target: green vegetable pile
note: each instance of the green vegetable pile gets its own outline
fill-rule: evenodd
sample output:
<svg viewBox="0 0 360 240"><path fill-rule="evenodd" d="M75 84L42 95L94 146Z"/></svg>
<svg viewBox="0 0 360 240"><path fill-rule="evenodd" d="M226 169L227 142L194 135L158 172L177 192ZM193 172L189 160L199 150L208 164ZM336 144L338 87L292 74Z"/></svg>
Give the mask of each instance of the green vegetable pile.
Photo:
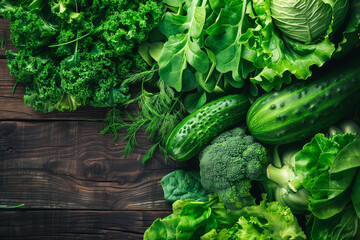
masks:
<svg viewBox="0 0 360 240"><path fill-rule="evenodd" d="M360 214L358 205L360 196L358 184L360 164L360 144L359 137L355 135L360 133L359 128L353 121L347 121L342 123L340 129L336 126L331 127L327 137L322 133L317 134L307 143L301 148L285 148L282 162L276 149L274 156L274 165L269 165L267 174L268 178L276 184L272 189L276 200L289 207L295 212L301 214L308 214L308 221L309 233L312 239L355 239L359 231L358 226Z"/></svg>
<svg viewBox="0 0 360 240"><path fill-rule="evenodd" d="M305 235L298 224L296 219L289 208L282 206L277 202L267 202L266 194L260 204L256 205L245 207L237 211L230 211L226 209L220 199L212 195L208 201L197 201L192 199L178 200L173 205L173 214L161 219L157 219L150 228L147 229L144 235L144 240L163 239L171 240L172 239L199 239L203 240L218 239L226 239L230 240L243 239L306 239Z"/></svg>
<svg viewBox="0 0 360 240"><path fill-rule="evenodd" d="M25 105L30 106L39 111L44 112L75 110L81 106L111 107L127 102L130 97L128 86L121 83L129 73L146 70L147 65L136 52L139 44L147 39L150 31L157 26L164 11L162 1L126 1L106 0L102 1L70 0L65 1L61 0L44 1L40 0L2 0L0 4L0 13L10 21L11 39L18 52L7 52L8 65L10 70L10 74L16 77L17 83L25 83L27 86L24 98Z"/></svg>
<svg viewBox="0 0 360 240"><path fill-rule="evenodd" d="M311 66L315 65L320 67L333 56L340 56L345 52L350 50L359 43L358 34L360 5L358 1L336 0L327 1L323 0L303 0L295 1L273 0L227 0L223 1L215 0L202 1L198 0L188 1L174 0L165 2L173 10L166 13L159 27L160 31L168 38L158 60L160 75L164 82L178 91L188 91L197 88L197 96L203 96L219 90L226 91L228 84L235 88L246 87L251 94L257 95L259 86L265 90L280 89L283 83L290 83L293 77L300 79L306 79L312 75Z"/></svg>
<svg viewBox="0 0 360 240"><path fill-rule="evenodd" d="M360 240L360 108L360 61L358 57L360 42L360 0L155 0L147 1L25 0L18 1L1 0L0 12L10 20L11 38L18 52L6 52L10 74L16 77L17 83L27 84L24 103L42 112L75 110L81 106L111 107L105 120L108 124L100 134L113 133L115 142L121 129L126 128L128 141L123 153L126 157L137 145L136 134L142 127L154 143L141 161L144 165L158 149L167 159L171 158L176 161L192 161L196 167L186 172L180 169L166 175L161 181L165 199L172 204L173 213L162 219L157 219L145 232L144 239L269 239ZM136 112L128 113L125 107L136 102L140 109Z"/></svg>

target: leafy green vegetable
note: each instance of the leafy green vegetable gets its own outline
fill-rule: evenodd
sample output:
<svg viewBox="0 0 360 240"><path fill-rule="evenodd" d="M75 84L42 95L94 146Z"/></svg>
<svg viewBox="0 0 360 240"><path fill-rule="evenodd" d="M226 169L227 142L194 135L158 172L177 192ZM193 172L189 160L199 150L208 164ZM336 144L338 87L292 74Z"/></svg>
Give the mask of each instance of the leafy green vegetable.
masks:
<svg viewBox="0 0 360 240"><path fill-rule="evenodd" d="M272 17L275 23L282 33L289 37L299 41L308 43L313 42L324 36L331 26L335 31L340 27L347 13L348 7L348 0L334 0L330 1L316 0L287 1L283 0L270 0Z"/></svg>
<svg viewBox="0 0 360 240"><path fill-rule="evenodd" d="M312 1L303 0L294 2L279 0L259 0L249 1L245 0L206 1L191 0L187 1L164 1L171 6L160 24L159 29L167 38L159 59L159 71L166 84L173 87L178 91L189 91L181 87L192 81L192 88L196 89L196 81L209 95L217 86L230 84L235 88L245 88L255 96L258 92L256 84L268 92L274 89L280 89L283 83L290 83L293 76L299 79L306 79L312 75L310 68L314 65L320 67L334 55L335 51L338 58L358 45L360 41L358 34L360 23L357 11L359 7L356 1L341 0L327 1L320 0ZM305 43L299 42L290 38L300 36ZM290 37L280 33L277 27L287 32ZM201 66L197 60L201 58L203 61ZM286 30L288 26L295 31ZM343 32L336 32L340 28Z"/></svg>
<svg viewBox="0 0 360 240"><path fill-rule="evenodd" d="M199 171L193 170L186 172L183 170L176 170L164 176L161 180L161 184L164 194L165 199L170 202L174 202L178 200L189 199L193 199L199 201L204 201L208 200L209 192L203 188L200 182L200 175Z"/></svg>
<svg viewBox="0 0 360 240"><path fill-rule="evenodd" d="M311 237L312 239L333 240L352 240L356 234L359 228L358 223L359 219L358 219L352 206L348 205L341 213L334 216L328 219L324 220L319 219L315 218L312 226Z"/></svg>
<svg viewBox="0 0 360 240"><path fill-rule="evenodd" d="M264 176L266 166L270 159L269 154L265 147L254 140L251 136L247 134L244 128L238 127L237 128L224 132L215 138L199 155L199 159L201 182L204 188L219 195L228 209L239 209L243 207L254 203L254 198L250 193L251 181L255 180L260 181Z"/></svg>
<svg viewBox="0 0 360 240"><path fill-rule="evenodd" d="M267 202L266 195L263 195L263 199L260 203L260 205L249 206L245 207L239 211L239 214L245 218L249 224L254 225L256 229L261 229L260 233L267 239L306 239L306 237L300 226L299 226L296 218L288 207L282 206L277 202Z"/></svg>
<svg viewBox="0 0 360 240"><path fill-rule="evenodd" d="M200 48L204 47L199 39L201 36L205 22L206 14L205 6L198 4L202 1L196 0L188 1L184 6L183 10L187 12L187 16L182 16L180 11L177 13L173 13L167 12L159 28L168 39L164 46L161 54L159 58L159 71L160 77L164 80L166 84L174 88L178 91L183 90L183 86L186 81L183 81L183 78L187 79L193 76L186 76L193 74L189 71L185 71L188 64L194 68L198 72L203 74L208 72L209 65L209 61L206 53Z"/></svg>
<svg viewBox="0 0 360 240"><path fill-rule="evenodd" d="M296 156L295 170L298 177L304 187L310 191L311 195L309 199L309 210L317 217L321 219L326 219L342 211L349 199L349 188L355 176L357 169L360 165L359 161L356 160L360 158L358 140L355 140L355 135L351 133L341 135L337 135L330 139L326 138L323 134L317 134L310 143L306 144L300 152Z"/></svg>
<svg viewBox="0 0 360 240"><path fill-rule="evenodd" d="M360 217L360 173L358 173L354 181L354 183L352 187L351 198L351 199L353 203L354 208L359 219Z"/></svg>
<svg viewBox="0 0 360 240"><path fill-rule="evenodd" d="M279 240L288 239L307 239L299 225L296 218L291 212L289 208L279 205L277 201L268 203L264 194L260 205L249 206L237 211L227 210L220 201L218 197L211 197L208 201L204 202L196 201L191 199L179 200L173 204L173 213L163 219L157 219L146 231L143 239L200 239L204 240L209 239L255 239Z"/></svg>
<svg viewBox="0 0 360 240"><path fill-rule="evenodd" d="M158 219L144 232L144 240L161 239L196 239L196 236L200 237L200 236L214 228L214 229L218 228L218 223L215 215L212 211L212 207L219 204L219 199L215 197L203 202L190 199L179 200L173 203L173 212L174 213L163 219Z"/></svg>
<svg viewBox="0 0 360 240"><path fill-rule="evenodd" d="M206 45L214 52L216 59L216 67L219 72L223 73L232 72L232 78L239 83L238 87L244 86L244 80L250 72L254 71L254 67L250 64L246 64L243 54L246 54L246 49L243 48L243 37L251 34L251 30L247 30L253 26L252 19L246 14L248 4L252 1L244 1L226 1L229 5L229 9L224 8L219 12L218 20L207 29L207 33L211 35L206 40Z"/></svg>
<svg viewBox="0 0 360 240"><path fill-rule="evenodd" d="M332 57L331 56L335 49L334 45L328 37L318 43L304 44L298 42L284 37L279 36L274 26L271 16L270 4L268 0L260 0L254 2L253 7L255 12L258 16L259 20L259 29L260 36L254 35L254 40L256 44L251 48L255 48L256 54L250 55L249 61L253 62L260 72L250 80L259 84L267 91L274 89L272 88L279 89L282 85L282 83L291 83L291 75L294 75L298 79L306 79L312 75L310 68L312 65L321 66Z"/></svg>
<svg viewBox="0 0 360 240"><path fill-rule="evenodd" d="M24 98L25 104L43 112L74 110L81 106L114 107L120 104L124 104L130 99L129 88L121 82L131 73L148 69L148 67L137 52L137 50L141 43L147 39L149 32L157 26L164 12L163 4L160 0L128 2L130 1L121 2L114 0L96 1L76 0L54 0L50 1L32 0L15 1L11 0L2 0L0 4L0 12L10 21L11 39L19 53L7 52L8 63L10 74L16 77L17 83L25 83L27 86Z"/></svg>
<svg viewBox="0 0 360 240"><path fill-rule="evenodd" d="M359 34L360 30L359 26L360 20L360 2L352 0L351 2L350 0L350 5L348 11L347 18L345 19L346 27L343 33L343 36L341 41L338 45L338 47L334 55L335 58L339 58L343 57L351 51L354 47L358 46L359 42Z"/></svg>

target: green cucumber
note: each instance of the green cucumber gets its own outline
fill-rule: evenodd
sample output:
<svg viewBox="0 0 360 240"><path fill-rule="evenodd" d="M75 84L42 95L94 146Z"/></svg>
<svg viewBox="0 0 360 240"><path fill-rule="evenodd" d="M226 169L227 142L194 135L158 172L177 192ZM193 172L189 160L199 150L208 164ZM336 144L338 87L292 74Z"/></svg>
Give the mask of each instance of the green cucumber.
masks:
<svg viewBox="0 0 360 240"><path fill-rule="evenodd" d="M247 96L239 94L229 95L215 100L207 104L190 114L177 125L171 133L165 145L165 148L168 155L175 160L180 161L186 161L197 155L212 139L222 132L245 120L246 113L250 106L250 102Z"/></svg>
<svg viewBox="0 0 360 240"><path fill-rule="evenodd" d="M359 103L360 89L360 60L330 72L308 83L302 81L278 91L271 92L262 96L253 103L248 112L247 117L247 125L250 132L256 139L264 143L273 144L282 144L294 142L307 138L325 129L350 114Z"/></svg>

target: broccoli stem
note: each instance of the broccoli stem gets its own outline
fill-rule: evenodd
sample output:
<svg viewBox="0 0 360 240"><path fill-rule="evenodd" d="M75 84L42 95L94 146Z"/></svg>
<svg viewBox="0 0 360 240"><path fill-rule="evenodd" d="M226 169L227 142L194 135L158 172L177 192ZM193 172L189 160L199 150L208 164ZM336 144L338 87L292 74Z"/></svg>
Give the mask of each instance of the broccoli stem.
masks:
<svg viewBox="0 0 360 240"><path fill-rule="evenodd" d="M294 180L295 176L294 172L292 170L288 165L284 165L283 167L279 168L276 167L271 164L270 163L267 169L267 178L272 181L276 183L280 186L285 188L289 187L289 182L293 180Z"/></svg>

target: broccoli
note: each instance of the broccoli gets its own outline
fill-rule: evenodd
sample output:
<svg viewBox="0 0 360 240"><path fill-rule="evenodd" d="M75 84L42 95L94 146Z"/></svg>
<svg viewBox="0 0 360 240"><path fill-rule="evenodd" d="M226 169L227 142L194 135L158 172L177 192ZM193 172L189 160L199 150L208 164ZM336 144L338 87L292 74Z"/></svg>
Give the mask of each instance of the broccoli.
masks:
<svg viewBox="0 0 360 240"><path fill-rule="evenodd" d="M251 184L252 180L260 181L265 175L265 169L267 164L270 160L270 155L266 148L254 140L254 138L246 133L246 129L242 127L238 127L231 130L224 132L217 137L206 147L202 151L199 156L200 164L200 170L201 182L204 188L219 195L227 208L232 209L239 209L245 206L256 203L254 197L250 194Z"/></svg>

